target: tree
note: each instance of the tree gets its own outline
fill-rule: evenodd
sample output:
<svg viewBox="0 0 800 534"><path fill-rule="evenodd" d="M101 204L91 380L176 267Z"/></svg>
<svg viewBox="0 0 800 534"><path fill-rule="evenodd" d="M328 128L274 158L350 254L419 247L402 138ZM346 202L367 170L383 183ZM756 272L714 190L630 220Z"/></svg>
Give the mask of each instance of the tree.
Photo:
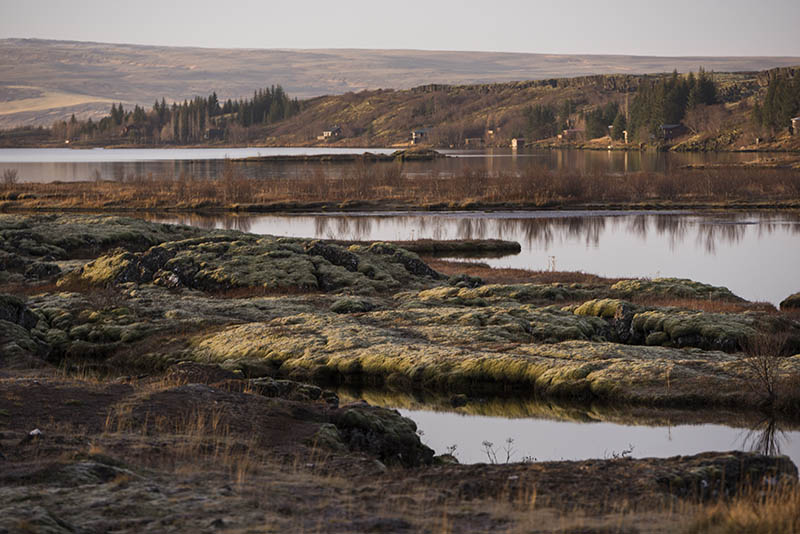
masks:
<svg viewBox="0 0 800 534"><path fill-rule="evenodd" d="M613 140L621 140L624 136L624 132L627 127L627 123L625 115L622 111L619 111L616 116L613 122L612 135Z"/></svg>
<svg viewBox="0 0 800 534"><path fill-rule="evenodd" d="M552 107L545 105L537 105L535 106L530 106L525 110L526 126L526 136L530 139L534 140L552 137L557 132L558 126L555 112Z"/></svg>

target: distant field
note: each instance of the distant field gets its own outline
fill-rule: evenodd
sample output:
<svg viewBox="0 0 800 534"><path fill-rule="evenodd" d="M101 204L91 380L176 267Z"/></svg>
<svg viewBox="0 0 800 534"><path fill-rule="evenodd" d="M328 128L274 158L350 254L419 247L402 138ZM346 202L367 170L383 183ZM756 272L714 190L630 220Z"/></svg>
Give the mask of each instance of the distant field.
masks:
<svg viewBox="0 0 800 534"><path fill-rule="evenodd" d="M498 82L617 73L631 74L697 70L700 66L719 72L754 71L780 66L800 65L799 57L659 57L592 55L565 55L405 50L364 50L342 49L299 50L281 49L222 49L167 47L19 39L0 39L0 85L38 88L42 95L32 97L23 95L12 99L0 98L0 128L19 124L49 124L74 112L86 117L107 109L110 101L151 106L156 98L164 97L170 102L216 91L222 98L239 98L252 95L255 89L280 83L290 95L301 98L380 88L402 89L432 83L461 84Z"/></svg>
<svg viewBox="0 0 800 534"><path fill-rule="evenodd" d="M27 86L6 86L0 88L0 100L3 104L0 108L0 115L7 115L34 112L76 106L89 103L108 104L113 103L111 99L106 98Z"/></svg>

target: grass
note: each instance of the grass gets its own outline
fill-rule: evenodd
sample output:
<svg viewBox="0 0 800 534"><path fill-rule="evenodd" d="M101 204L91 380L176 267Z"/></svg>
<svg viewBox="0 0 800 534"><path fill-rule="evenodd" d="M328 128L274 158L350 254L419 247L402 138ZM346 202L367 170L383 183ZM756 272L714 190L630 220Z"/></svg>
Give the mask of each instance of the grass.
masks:
<svg viewBox="0 0 800 534"><path fill-rule="evenodd" d="M691 534L730 534L746 532L752 534L784 534L800 532L800 487L796 484L782 485L766 491L752 489L730 500L724 500L701 508L693 522L686 531Z"/></svg>
<svg viewBox="0 0 800 534"><path fill-rule="evenodd" d="M328 174L318 169L291 178L261 179L246 178L236 163L228 163L219 178L200 179L184 174L177 176L132 176L118 182L101 181L36 184L31 183L1 184L0 197L10 201L4 208L37 209L56 208L124 211L134 209L239 210L300 209L335 205L338 209L363 209L373 203L376 209L401 206L411 207L475 209L484 206L546 208L576 206L672 207L681 206L800 206L800 172L787 169L722 169L680 170L669 174L637 173L623 175L603 174L584 174L531 167L517 174L468 171L446 178L436 174L406 176L397 164L354 164L340 174Z"/></svg>

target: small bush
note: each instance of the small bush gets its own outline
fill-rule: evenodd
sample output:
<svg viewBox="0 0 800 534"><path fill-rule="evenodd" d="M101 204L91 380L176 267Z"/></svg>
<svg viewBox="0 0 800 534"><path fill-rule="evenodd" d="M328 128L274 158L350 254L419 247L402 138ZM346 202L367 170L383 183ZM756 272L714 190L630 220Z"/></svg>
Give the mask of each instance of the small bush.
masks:
<svg viewBox="0 0 800 534"><path fill-rule="evenodd" d="M18 179L18 171L15 169L9 169L11 168L3 170L3 184L8 185L13 185L17 183Z"/></svg>

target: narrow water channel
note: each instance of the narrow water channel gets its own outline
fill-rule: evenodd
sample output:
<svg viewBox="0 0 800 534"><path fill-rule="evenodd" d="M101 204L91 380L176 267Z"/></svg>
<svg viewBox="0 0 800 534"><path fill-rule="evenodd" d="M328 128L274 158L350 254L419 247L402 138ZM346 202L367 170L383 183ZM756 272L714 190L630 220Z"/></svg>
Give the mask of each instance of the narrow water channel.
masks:
<svg viewBox="0 0 800 534"><path fill-rule="evenodd" d="M163 222L179 223L210 228L227 228L262 234L344 240L485 239L502 239L520 242L522 249L518 255L479 260L492 266L540 270L580 271L610 277L678 277L726 287L747 300L769 302L776 305L789 295L800 290L800 212L724 212L568 211L517 212L368 213L202 217L169 215L155 218Z"/></svg>

